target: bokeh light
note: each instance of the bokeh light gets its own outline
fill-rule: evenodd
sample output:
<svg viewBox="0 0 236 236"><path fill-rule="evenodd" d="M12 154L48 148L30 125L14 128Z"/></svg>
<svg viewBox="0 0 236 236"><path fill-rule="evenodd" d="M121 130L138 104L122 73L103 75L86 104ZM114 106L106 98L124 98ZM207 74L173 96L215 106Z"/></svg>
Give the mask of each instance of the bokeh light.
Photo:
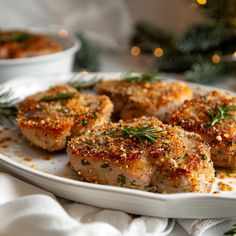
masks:
<svg viewBox="0 0 236 236"><path fill-rule="evenodd" d="M207 2L207 0L197 0L197 3L201 5L205 5Z"/></svg>
<svg viewBox="0 0 236 236"><path fill-rule="evenodd" d="M221 62L221 57L219 55L215 54L214 54L211 59L213 63L217 64Z"/></svg>
<svg viewBox="0 0 236 236"><path fill-rule="evenodd" d="M135 56L139 56L141 52L141 49L139 47L135 46L134 45L131 49L131 55Z"/></svg>
<svg viewBox="0 0 236 236"><path fill-rule="evenodd" d="M60 29L58 32L58 35L62 38L67 38L69 34L68 30L64 29Z"/></svg>
<svg viewBox="0 0 236 236"><path fill-rule="evenodd" d="M163 49L159 47L160 48L156 48L154 51L154 56L157 57L162 57L164 53Z"/></svg>

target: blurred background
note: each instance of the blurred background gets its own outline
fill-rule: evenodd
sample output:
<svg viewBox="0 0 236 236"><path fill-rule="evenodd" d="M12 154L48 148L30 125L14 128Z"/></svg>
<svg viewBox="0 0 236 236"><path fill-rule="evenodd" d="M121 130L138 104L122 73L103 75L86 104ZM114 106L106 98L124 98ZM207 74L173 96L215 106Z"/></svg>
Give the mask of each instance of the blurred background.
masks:
<svg viewBox="0 0 236 236"><path fill-rule="evenodd" d="M111 72L124 71L149 72L158 70L160 73L194 82L209 84L225 83L229 81L227 86L233 89L236 69L236 0L230 0L104 0L26 0L22 1L8 0L0 0L0 27L13 26L28 26L43 25L49 27L59 26L67 32L74 34L82 41L82 47L76 55L74 71L107 71Z"/></svg>

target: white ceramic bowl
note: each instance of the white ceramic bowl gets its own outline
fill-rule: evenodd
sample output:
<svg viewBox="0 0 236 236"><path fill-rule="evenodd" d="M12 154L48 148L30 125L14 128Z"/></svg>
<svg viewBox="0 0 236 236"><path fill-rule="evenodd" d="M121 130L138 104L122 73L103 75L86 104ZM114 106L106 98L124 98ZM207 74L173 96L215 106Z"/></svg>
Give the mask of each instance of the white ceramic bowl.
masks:
<svg viewBox="0 0 236 236"><path fill-rule="evenodd" d="M0 83L5 82L15 77L26 75L41 75L63 73L67 73L72 71L74 59L75 54L80 47L80 43L75 37L71 35L64 29L57 29L59 30L42 28L36 27L38 28L19 28L30 32L41 33L47 35L49 35L57 42L63 47L63 51L47 55L16 59L0 59Z"/></svg>

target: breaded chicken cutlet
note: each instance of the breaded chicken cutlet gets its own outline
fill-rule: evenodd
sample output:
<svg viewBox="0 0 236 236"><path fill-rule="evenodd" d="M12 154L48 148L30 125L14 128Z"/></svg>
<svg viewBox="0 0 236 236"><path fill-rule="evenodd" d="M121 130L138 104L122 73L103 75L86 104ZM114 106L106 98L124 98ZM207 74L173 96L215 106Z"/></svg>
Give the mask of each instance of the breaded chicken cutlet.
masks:
<svg viewBox="0 0 236 236"><path fill-rule="evenodd" d="M113 109L113 105L107 96L103 96L83 95L77 92L77 90L67 85L59 85L53 87L46 91L28 97L19 104L17 120L19 127L24 137L30 141L33 145L49 151L56 151L65 148L67 139L75 135L80 135L88 129L101 124L109 119Z"/></svg>
<svg viewBox="0 0 236 236"><path fill-rule="evenodd" d="M195 132L201 135L204 140L210 144L211 148L211 157L213 162L215 166L220 167L229 167L236 168L236 101L236 97L232 97L225 93L217 91L213 91L203 96L199 96L189 101L186 101L180 108L173 112L170 118L170 122L171 124L180 126L186 130Z"/></svg>
<svg viewBox="0 0 236 236"><path fill-rule="evenodd" d="M107 81L103 81L96 86L97 93L106 95L110 98L114 105L114 113L119 117L124 120L143 116L154 116L163 121L167 119L172 111L182 104L186 100L192 98L192 92L188 85L182 82L163 82L159 81L153 82L133 82L122 80L111 80Z"/></svg>
<svg viewBox="0 0 236 236"><path fill-rule="evenodd" d="M174 127L164 124L155 118L149 117L143 117L125 122L113 123L109 122L90 131L79 137L74 137L68 142L67 151L71 166L80 176L85 181L108 185L121 186L131 188L151 191L172 193L177 192L210 192L214 179L214 171L212 162L210 159L210 149L200 136L194 133L185 131L179 127Z"/></svg>

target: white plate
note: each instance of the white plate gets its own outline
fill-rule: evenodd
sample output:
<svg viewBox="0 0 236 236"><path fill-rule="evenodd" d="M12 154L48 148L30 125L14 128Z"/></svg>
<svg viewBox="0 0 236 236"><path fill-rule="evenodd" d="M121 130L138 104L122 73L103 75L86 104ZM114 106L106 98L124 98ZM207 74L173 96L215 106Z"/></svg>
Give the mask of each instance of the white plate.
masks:
<svg viewBox="0 0 236 236"><path fill-rule="evenodd" d="M203 218L236 217L236 190L229 192L221 192L220 194L206 193L191 193L163 194L153 193L125 188L88 183L77 180L77 176L67 165L68 160L65 152L49 153L35 148L29 145L21 136L16 128L12 129L0 127L0 163L15 174L20 176L24 179L48 190L61 197L83 203L100 207L120 210L135 214L162 217L185 218ZM5 88L12 88L15 96L22 98L38 91L47 89L51 85L68 81L74 74L66 74L68 75L37 77L24 77L15 79L5 84ZM203 86L190 84L194 89L206 91L213 88ZM107 78L111 78L117 76L117 74L107 74L101 74ZM85 79L91 78L94 74L88 74ZM230 181L230 179L223 179L224 183Z"/></svg>

